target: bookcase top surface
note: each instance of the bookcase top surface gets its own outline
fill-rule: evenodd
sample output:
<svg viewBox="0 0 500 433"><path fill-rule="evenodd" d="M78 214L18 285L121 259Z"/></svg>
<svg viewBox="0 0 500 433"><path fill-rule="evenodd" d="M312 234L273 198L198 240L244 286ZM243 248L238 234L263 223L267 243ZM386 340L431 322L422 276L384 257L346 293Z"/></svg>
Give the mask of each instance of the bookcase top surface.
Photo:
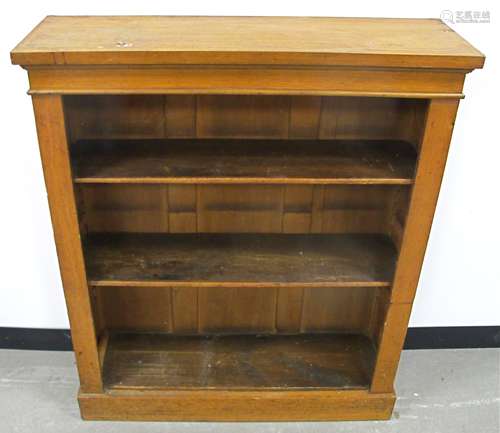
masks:
<svg viewBox="0 0 500 433"><path fill-rule="evenodd" d="M11 53L12 63L26 66L35 65L194 65L198 64L339 66L470 69L483 67L484 55L438 19L329 18L325 17L214 17L172 16L47 16Z"/></svg>

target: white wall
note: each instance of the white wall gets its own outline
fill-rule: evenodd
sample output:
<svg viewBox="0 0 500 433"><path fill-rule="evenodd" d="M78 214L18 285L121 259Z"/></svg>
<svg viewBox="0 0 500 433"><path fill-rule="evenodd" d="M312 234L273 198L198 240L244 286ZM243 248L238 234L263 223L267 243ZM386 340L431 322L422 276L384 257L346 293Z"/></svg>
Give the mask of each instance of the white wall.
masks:
<svg viewBox="0 0 500 433"><path fill-rule="evenodd" d="M356 1L342 2L308 0L304 2L274 1L237 2L227 0L164 2L145 0L139 2L129 0L72 2L60 0L11 2L0 18L1 73L0 202L0 326L66 328L68 325L40 163L30 99L25 93L28 87L26 74L22 69L10 65L8 52L46 15L138 14L173 15L295 15L316 16L439 17L442 10L490 10L492 24L456 24L455 29L487 55L486 68L468 75L465 88L466 97L459 112L439 203L412 317L410 326L451 326L500 325L500 242L499 179L500 145L497 131L500 72L498 43L500 32L496 20L500 11L495 2L428 1L410 2L391 1L363 2Z"/></svg>

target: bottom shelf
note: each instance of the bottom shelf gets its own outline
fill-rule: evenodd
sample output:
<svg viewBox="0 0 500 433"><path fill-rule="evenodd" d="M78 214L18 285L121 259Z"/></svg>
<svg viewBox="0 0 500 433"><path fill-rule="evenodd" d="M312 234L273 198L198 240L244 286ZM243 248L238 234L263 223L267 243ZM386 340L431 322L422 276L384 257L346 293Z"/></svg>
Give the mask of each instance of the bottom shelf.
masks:
<svg viewBox="0 0 500 433"><path fill-rule="evenodd" d="M360 335L328 334L249 336L174 336L166 334L115 333L110 336L104 361L104 383L107 391L120 390L150 390L239 389L365 389L369 387L375 352L370 339Z"/></svg>

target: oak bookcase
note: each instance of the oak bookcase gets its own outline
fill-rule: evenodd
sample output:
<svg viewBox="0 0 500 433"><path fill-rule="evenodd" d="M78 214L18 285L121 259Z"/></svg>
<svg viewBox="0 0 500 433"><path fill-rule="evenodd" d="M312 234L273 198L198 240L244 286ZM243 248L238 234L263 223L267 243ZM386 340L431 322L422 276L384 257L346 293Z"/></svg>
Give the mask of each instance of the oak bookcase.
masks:
<svg viewBox="0 0 500 433"><path fill-rule="evenodd" d="M439 20L391 19L215 17L47 17L11 53L12 61L28 71L47 190L80 381L79 405L84 419L155 420L342 420L390 418L395 399L393 384L435 208L465 73L483 66L485 57Z"/></svg>

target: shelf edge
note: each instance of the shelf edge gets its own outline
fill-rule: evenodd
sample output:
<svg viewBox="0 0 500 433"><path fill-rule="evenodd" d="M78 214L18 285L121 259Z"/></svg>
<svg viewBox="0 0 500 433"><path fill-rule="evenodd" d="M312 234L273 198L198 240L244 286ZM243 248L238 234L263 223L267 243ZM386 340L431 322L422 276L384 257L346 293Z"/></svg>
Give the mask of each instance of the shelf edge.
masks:
<svg viewBox="0 0 500 433"><path fill-rule="evenodd" d="M399 178L391 179L383 178L379 179L371 178L357 178L351 179L347 178L329 179L323 178L319 179L305 178L269 178L253 177L237 178L225 177L217 178L195 177L191 178L185 177L152 178L148 177L126 177L122 178L82 177L74 177L74 183L79 184L294 184L333 185L337 184L344 185L352 184L353 185L410 185L414 183L413 179Z"/></svg>
<svg viewBox="0 0 500 433"><path fill-rule="evenodd" d="M264 282L231 282L185 281L151 281L113 280L95 280L89 279L88 286L103 287L150 287L167 288L171 287L180 288L186 287L207 288L301 288L330 288L367 287L390 287L392 282L386 281L369 281L365 282L361 281L337 282Z"/></svg>

